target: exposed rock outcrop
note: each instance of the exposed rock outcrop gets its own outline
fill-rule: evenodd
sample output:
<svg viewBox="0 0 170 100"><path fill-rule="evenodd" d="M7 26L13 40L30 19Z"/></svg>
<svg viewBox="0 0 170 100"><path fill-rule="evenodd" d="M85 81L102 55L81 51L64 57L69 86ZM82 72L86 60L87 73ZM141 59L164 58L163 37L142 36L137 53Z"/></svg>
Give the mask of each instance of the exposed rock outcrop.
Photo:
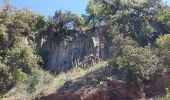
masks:
<svg viewBox="0 0 170 100"><path fill-rule="evenodd" d="M64 38L65 39L59 40L53 40L47 39L46 47L48 48L50 53L48 62L47 67L50 71L54 72L58 73L56 72L66 71L72 68L72 67L76 67L80 66L85 68L85 67L93 65L96 63L97 63L102 59L106 57L104 47L104 42L105 40L99 36L99 33L103 32L100 30L98 30L94 32L90 31L85 31L87 32L82 31L78 33L74 33L73 35L69 35Z"/></svg>

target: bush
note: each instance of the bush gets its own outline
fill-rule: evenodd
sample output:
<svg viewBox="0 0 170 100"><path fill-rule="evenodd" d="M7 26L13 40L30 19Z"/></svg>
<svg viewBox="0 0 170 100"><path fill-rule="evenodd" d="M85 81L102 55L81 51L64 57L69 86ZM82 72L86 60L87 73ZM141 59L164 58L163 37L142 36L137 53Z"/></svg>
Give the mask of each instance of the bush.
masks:
<svg viewBox="0 0 170 100"><path fill-rule="evenodd" d="M170 13L170 8L168 7L164 8L164 9L160 11L160 13L156 16L158 21L161 21L164 25L165 30L169 31L170 33L170 17L169 19Z"/></svg>
<svg viewBox="0 0 170 100"><path fill-rule="evenodd" d="M124 37L123 35L117 35L113 38L112 42L113 46L112 45L112 50L114 53L114 55L117 55L120 50L122 46L130 45L136 47L138 46L137 42L135 42L132 38L128 37Z"/></svg>
<svg viewBox="0 0 170 100"><path fill-rule="evenodd" d="M26 79L27 75L24 73L23 73L21 69L18 69L15 73L13 77L13 79L12 79L14 84L18 84L22 82Z"/></svg>
<svg viewBox="0 0 170 100"><path fill-rule="evenodd" d="M39 93L44 90L46 89L42 88L46 85L47 85L53 81L54 77L48 72L44 71L41 69L34 69L30 75L28 75L28 77L23 84L24 88L25 87L24 91L25 90L29 93L34 95L38 95L36 94Z"/></svg>
<svg viewBox="0 0 170 100"><path fill-rule="evenodd" d="M160 37L156 40L156 44L157 44L160 51L169 50L170 50L170 34L166 34Z"/></svg>
<svg viewBox="0 0 170 100"><path fill-rule="evenodd" d="M26 73L30 73L33 68L35 67L39 67L38 62L39 61L41 61L40 57L36 54L36 49L34 45L28 45L25 43L25 39L21 37L17 37L17 41L15 42L14 43L12 48L8 49L7 56L7 62L10 67L11 67L12 73L16 72L17 69L22 69L22 71Z"/></svg>
<svg viewBox="0 0 170 100"><path fill-rule="evenodd" d="M121 35L116 35L113 39L112 41L115 46L123 46L128 45L137 46L137 44L131 37L127 37L126 35L126 37L120 34Z"/></svg>
<svg viewBox="0 0 170 100"><path fill-rule="evenodd" d="M28 75L33 72L32 71L32 70L39 67L40 66L36 63L41 60L39 56L36 53L35 46L29 45L28 46L25 42L25 39L22 37L16 37L16 41L14 42L12 47L6 49L4 53L5 55L5 57L1 57L0 62L0 94L2 93L4 94L14 86L22 83L27 77L27 73ZM2 62L4 63L1 63Z"/></svg>
<svg viewBox="0 0 170 100"><path fill-rule="evenodd" d="M123 71L125 74L125 76L128 82L132 83L137 84L143 80L149 77L149 75L153 73L151 69L155 68L155 64L154 63L156 59L156 56L147 48L138 47L128 46L123 46L121 49L121 50L118 56L114 59L114 63L117 65L118 69Z"/></svg>
<svg viewBox="0 0 170 100"><path fill-rule="evenodd" d="M0 62L0 96L1 96L7 92L12 86L12 80L9 78L11 77L9 73L9 67L4 64Z"/></svg>
<svg viewBox="0 0 170 100"><path fill-rule="evenodd" d="M159 37L156 41L157 46L158 44L159 56L160 60L159 61L162 65L164 68L169 67L170 67L170 34L166 34L166 35Z"/></svg>

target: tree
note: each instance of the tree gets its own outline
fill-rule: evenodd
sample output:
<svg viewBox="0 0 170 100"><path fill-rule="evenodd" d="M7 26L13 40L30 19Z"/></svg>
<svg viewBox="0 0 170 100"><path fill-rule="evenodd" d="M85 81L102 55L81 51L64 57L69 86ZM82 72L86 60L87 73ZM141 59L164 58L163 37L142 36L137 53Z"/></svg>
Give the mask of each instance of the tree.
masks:
<svg viewBox="0 0 170 100"><path fill-rule="evenodd" d="M86 19L90 24L91 22L93 26L93 30L94 29L97 22L101 22L102 20L102 18L103 14L102 14L104 10L104 6L98 2L97 2L94 0L89 0L89 2L86 9L87 14L85 18L86 18Z"/></svg>
<svg viewBox="0 0 170 100"><path fill-rule="evenodd" d="M170 8L169 7L165 7L164 9L159 10L159 12L156 16L156 18L157 20L162 22L164 26L166 32L169 33L170 31Z"/></svg>
<svg viewBox="0 0 170 100"><path fill-rule="evenodd" d="M96 11L95 6L94 0L90 0L86 9L87 13L89 13L88 20L90 21L92 18L93 27L94 29L95 25L95 9Z"/></svg>
<svg viewBox="0 0 170 100"><path fill-rule="evenodd" d="M67 34L68 36L68 32L66 31L72 30L76 31L76 27L77 29L79 25L80 27L83 23L82 19L77 15L72 13L69 11L64 12L64 13L60 10L58 10L56 11L54 16L49 18L47 22L47 30L46 28L47 33L50 33L49 36L50 39L55 38L57 37L60 41L60 39L62 40Z"/></svg>
<svg viewBox="0 0 170 100"><path fill-rule="evenodd" d="M26 44L25 40L25 36L30 35L35 35L36 32L38 32L38 28L35 27L37 23L37 19L40 15L31 12L25 9L21 10L12 5L7 1L5 1L2 9L0 12L0 75L1 73L0 80L0 86L1 90L0 91L0 95L5 93L13 86L22 82L24 78L23 75L31 73L34 68L39 66L37 62L42 60L40 58L36 53L36 48L32 45L30 45Z"/></svg>

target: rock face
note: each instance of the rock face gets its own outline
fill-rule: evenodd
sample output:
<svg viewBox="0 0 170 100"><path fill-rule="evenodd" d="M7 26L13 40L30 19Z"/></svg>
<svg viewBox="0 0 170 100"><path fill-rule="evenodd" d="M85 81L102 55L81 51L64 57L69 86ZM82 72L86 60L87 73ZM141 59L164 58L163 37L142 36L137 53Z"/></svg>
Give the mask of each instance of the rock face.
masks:
<svg viewBox="0 0 170 100"><path fill-rule="evenodd" d="M92 65L100 61L100 59L101 59L105 58L106 54L105 56L104 45L103 40L99 35L100 30L96 31L98 32L93 32L91 31L87 32L83 32L83 31L78 33L74 33L74 35L67 36L62 40L61 41L55 40L48 40L46 45L49 50L50 53L48 62L47 67L49 70L55 72L66 71L72 68L73 67L79 67L77 66L86 67Z"/></svg>

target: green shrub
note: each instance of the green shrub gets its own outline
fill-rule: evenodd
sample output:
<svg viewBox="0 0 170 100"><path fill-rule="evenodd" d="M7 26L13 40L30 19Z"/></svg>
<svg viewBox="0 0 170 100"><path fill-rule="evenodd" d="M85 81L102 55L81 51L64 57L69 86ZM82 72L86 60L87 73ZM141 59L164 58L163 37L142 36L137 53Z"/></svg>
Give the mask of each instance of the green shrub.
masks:
<svg viewBox="0 0 170 100"><path fill-rule="evenodd" d="M39 67L38 63L36 62L41 61L41 59L36 53L36 49L34 45L29 45L25 43L25 39L21 37L17 37L17 41L15 42L14 43L12 48L8 49L7 56L7 62L10 67L11 67L12 73L15 73L17 69L22 69L22 71L26 73L30 73L33 68L38 67Z"/></svg>
<svg viewBox="0 0 170 100"><path fill-rule="evenodd" d="M16 41L13 43L12 47L9 48L3 51L7 51L3 54L6 54L4 58L2 56L2 62L5 64L0 63L0 87L3 94L6 94L4 93L12 88L12 86L14 86L20 84L24 81L26 80L28 73L29 75L32 71L34 69L40 66L36 63L41 60L39 56L36 53L36 49L34 45L29 45L25 43L25 39L22 37L18 37L20 36L16 37ZM1 63L1 59L0 61Z"/></svg>
<svg viewBox="0 0 170 100"><path fill-rule="evenodd" d="M114 46L120 46L118 47L123 46L129 45L136 46L138 45L131 37L127 37L126 35L126 37L120 34L121 35L118 35L114 36L113 40L112 41Z"/></svg>
<svg viewBox="0 0 170 100"><path fill-rule="evenodd" d="M113 50L111 51L113 51L115 56L118 54L122 46L130 45L136 47L138 46L137 42L136 42L130 37L125 37L122 35L117 35L113 37L112 44L113 45L112 48Z"/></svg>
<svg viewBox="0 0 170 100"><path fill-rule="evenodd" d="M160 37L156 40L156 44L157 44L160 51L169 50L170 50L170 34L166 34Z"/></svg>
<svg viewBox="0 0 170 100"><path fill-rule="evenodd" d="M11 77L9 73L9 67L4 64L0 62L0 96L1 96L7 92L12 86L12 82Z"/></svg>
<svg viewBox="0 0 170 100"><path fill-rule="evenodd" d="M159 37L156 41L157 46L158 44L159 55L158 55L160 59L159 62L162 64L163 68L170 67L170 34L166 34L166 35Z"/></svg>
<svg viewBox="0 0 170 100"><path fill-rule="evenodd" d="M117 65L118 69L123 71L125 74L127 81L131 83L135 83L135 84L140 82L144 79L149 77L150 74L154 72L151 72L151 68L152 70L155 66L154 61L155 63L156 56L147 48L138 47L128 46L123 46L120 52L119 57L118 55L116 59L114 59L114 63Z"/></svg>
<svg viewBox="0 0 170 100"><path fill-rule="evenodd" d="M5 39L7 39L8 34L6 32L7 29L5 25L1 24L0 25L0 40L2 36L3 41Z"/></svg>
<svg viewBox="0 0 170 100"><path fill-rule="evenodd" d="M41 70L43 69L36 69L38 68L34 69L30 75L28 75L28 77L23 84L24 88L25 87L24 91L25 90L29 93L34 95L38 95L36 94L39 93L44 90L46 89L42 88L46 85L47 85L53 81L54 78L53 75L52 75L48 72ZM49 86L45 86L47 87Z"/></svg>
<svg viewBox="0 0 170 100"><path fill-rule="evenodd" d="M14 84L18 84L22 82L26 79L27 75L24 73L23 73L21 69L18 69L15 73L13 77L13 79L12 79Z"/></svg>
<svg viewBox="0 0 170 100"><path fill-rule="evenodd" d="M160 13L156 16L158 21L161 21L164 25L164 29L170 32L170 17L169 19L170 13L170 8L168 7L164 8L164 9L160 11Z"/></svg>

